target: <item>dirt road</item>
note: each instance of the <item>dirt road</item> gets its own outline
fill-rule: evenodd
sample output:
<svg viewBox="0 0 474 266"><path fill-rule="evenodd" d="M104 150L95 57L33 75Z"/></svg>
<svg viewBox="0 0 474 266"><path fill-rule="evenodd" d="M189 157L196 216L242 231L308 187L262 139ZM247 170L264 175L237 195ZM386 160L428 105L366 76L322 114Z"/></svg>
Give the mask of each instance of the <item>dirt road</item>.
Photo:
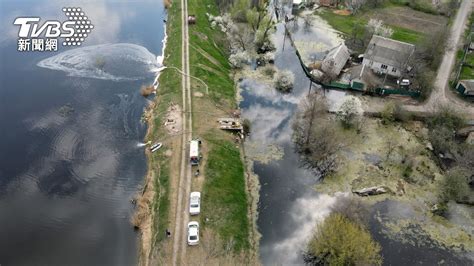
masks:
<svg viewBox="0 0 474 266"><path fill-rule="evenodd" d="M181 4L182 10L181 14L182 24L182 73L184 74L182 80L182 98L183 110L182 117L183 121L181 147L181 162L178 188L177 193L176 215L173 240L172 265L184 265L185 263L184 259L186 256L186 229L189 218L187 210L188 202L188 197L191 187L191 167L188 161L188 145L192 138L192 116L191 91L189 71L189 50L187 12L187 0L181 0Z"/></svg>
<svg viewBox="0 0 474 266"><path fill-rule="evenodd" d="M409 105L405 106L408 111L423 113L433 113L441 106L447 105L456 109L467 115L470 118L474 119L474 105L470 104L459 99L457 97L450 89L448 84L450 75L452 73L456 60L456 54L461 41L462 36L472 8L472 0L463 0L454 20L450 32L450 36L448 42L449 46L444 55L442 61L438 70L436 79L434 84L434 88L428 100L423 105Z"/></svg>

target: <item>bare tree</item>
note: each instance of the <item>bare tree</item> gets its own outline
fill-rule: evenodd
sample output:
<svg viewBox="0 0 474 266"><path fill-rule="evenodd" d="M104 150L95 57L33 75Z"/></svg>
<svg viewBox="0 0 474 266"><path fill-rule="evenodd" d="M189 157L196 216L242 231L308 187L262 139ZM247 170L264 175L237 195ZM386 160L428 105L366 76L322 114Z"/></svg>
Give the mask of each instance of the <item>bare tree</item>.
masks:
<svg viewBox="0 0 474 266"><path fill-rule="evenodd" d="M309 169L313 170L319 179L323 179L337 168L337 154L343 146L343 140L338 133L337 123L329 120L323 113L326 109L322 98L313 94L308 97L303 104L302 109L297 116L293 126L294 130L294 139L297 152L301 154L301 163Z"/></svg>
<svg viewBox="0 0 474 266"><path fill-rule="evenodd" d="M344 196L339 198L336 202L331 208L332 212L338 213L344 216L348 219L355 223L367 226L369 218L369 211L368 207L359 197L355 197L351 195L347 195L349 196Z"/></svg>

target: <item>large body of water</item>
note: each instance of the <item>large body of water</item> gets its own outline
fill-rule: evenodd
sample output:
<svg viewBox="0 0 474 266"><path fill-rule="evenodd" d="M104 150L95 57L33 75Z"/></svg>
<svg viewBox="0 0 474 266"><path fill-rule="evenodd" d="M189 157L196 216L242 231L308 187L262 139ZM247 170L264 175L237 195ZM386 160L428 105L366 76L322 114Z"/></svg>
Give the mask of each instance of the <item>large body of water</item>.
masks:
<svg viewBox="0 0 474 266"><path fill-rule="evenodd" d="M260 260L265 265L300 265L304 264L302 253L308 240L312 236L315 224L329 214L331 206L336 201L336 197L315 193L316 177L309 171L301 166L298 155L295 151L291 138L292 132L292 120L300 102L308 93L310 84L302 69L295 53L295 49L288 40L284 43L283 24L278 24L275 36L276 50L275 66L281 70L289 70L295 74L295 83L293 91L287 95L277 92L271 84L264 84L262 81L250 78L244 79L241 83L243 101L241 105L243 116L252 122L252 131L248 142L259 146L263 150L270 145L278 145L283 151L283 158L266 164L255 162L254 171L259 177L261 185L257 225L262 237L260 243ZM411 265L418 264L435 265L442 263L449 265L471 265L468 259L460 258L452 252L437 247L428 239L422 242L414 238L410 244L390 239L382 233L383 225L373 217L370 222L370 230L376 241L381 244L384 261L384 265ZM312 34L317 42L323 42L328 39L323 32L315 32L305 30L301 20L299 25L290 25L293 29L295 34ZM373 213L378 212L383 216L389 216L397 209L392 202L383 202L373 207ZM343 99L345 93L338 91L326 91L326 95L331 106Z"/></svg>
<svg viewBox="0 0 474 266"><path fill-rule="evenodd" d="M152 70L157 67L156 56L161 54L165 14L162 1L131 1L93 1L1 0L0 8L0 113L0 265L133 265L137 263L137 235L130 223L133 207L129 200L140 190L146 170L146 162L143 148L138 145L143 139L147 127L139 120L148 101L139 94L140 85L152 83L155 75ZM79 50L60 47L58 52L17 52L17 26L13 25L14 18L20 16L38 16L42 19L65 20L62 7L81 7L95 27Z"/></svg>

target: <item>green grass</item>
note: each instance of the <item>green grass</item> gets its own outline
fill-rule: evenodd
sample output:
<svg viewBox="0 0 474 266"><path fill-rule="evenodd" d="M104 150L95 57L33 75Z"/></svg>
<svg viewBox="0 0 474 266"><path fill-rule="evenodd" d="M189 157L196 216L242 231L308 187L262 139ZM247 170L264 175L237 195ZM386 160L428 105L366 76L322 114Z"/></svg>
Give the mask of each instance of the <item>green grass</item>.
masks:
<svg viewBox="0 0 474 266"><path fill-rule="evenodd" d="M232 239L235 242L233 247L236 252L250 248L249 239L249 222L247 214L247 197L244 176L244 167L241 161L240 152L231 141L216 140L212 137L207 141L211 148L206 169L206 179L203 194L203 217L209 218L209 221L202 220L203 227L209 227L216 231L225 243Z"/></svg>
<svg viewBox="0 0 474 266"><path fill-rule="evenodd" d="M197 18L196 24L190 25L189 29L190 47L190 57L191 75L198 77L203 80L208 85L211 98L216 102L226 101L231 104L235 105L235 90L233 81L229 74L231 69L227 59L228 57L226 47L228 47L225 34L219 30L211 28L208 19L205 15L207 13L217 15L218 11L214 0L203 0L201 1L192 1L188 2L188 14L196 14ZM202 55L201 51L205 51L206 55ZM201 85L196 82L196 85ZM204 67L199 66L204 65Z"/></svg>
<svg viewBox="0 0 474 266"><path fill-rule="evenodd" d="M346 35L350 35L355 27L359 36L363 35L364 28L370 18L370 12L364 12L363 10L358 13L359 14L346 16L332 13L330 10L325 10L317 14L327 21L330 26ZM423 33L400 27L391 25L389 25L394 31L394 32L391 38L400 41L415 44L421 41L424 36Z"/></svg>
<svg viewBox="0 0 474 266"><path fill-rule="evenodd" d="M234 244L233 248L236 252L250 249L249 238L250 225L247 214L248 206L245 184L244 165L240 156L240 150L228 141L219 140L224 133L220 130L207 133L205 140L210 146L209 157L203 189L202 226L213 230L226 243L232 239ZM197 23L189 26L190 50L190 74L203 80L209 87L209 96L215 102L230 108L236 107L234 82L230 75L231 69L227 59L226 42L225 35L217 29L211 29L205 13L217 15L218 11L213 0L188 1L188 13L197 15ZM164 240L164 231L169 225L169 160L160 152L153 154L149 162L158 179L155 185L156 193L163 192L160 202L157 197L152 207L159 212L153 228L157 231L155 242ZM168 103L172 101L181 104L181 75L173 69L166 69L161 75L159 80L160 84L157 92L158 104L155 108L155 127L148 140L162 139L167 136L162 126L162 117L168 107ZM179 1L175 1L168 13L168 40L164 65L181 68L181 9ZM203 92L201 84L192 79L193 91L199 90ZM193 109L200 109L196 106L193 100ZM198 50L205 51L205 55L201 54ZM208 222L203 217L210 218Z"/></svg>
<svg viewBox="0 0 474 266"><path fill-rule="evenodd" d="M169 161L162 153L163 149L161 151L152 154L148 161L148 166L154 173L156 179L154 185L156 195L152 204L153 211L155 211L156 217L153 222L153 234L156 238L152 240L154 244L164 239L164 235L165 229L169 227L170 188ZM162 118L168 107L170 102L181 103L181 75L174 70L170 69L166 69L161 74L159 80L159 85L156 96L157 104L153 110L154 114L153 129L147 137L146 141L155 141L162 139L166 136L165 130L162 126ZM168 11L167 32L168 36L167 43L165 50L165 54L164 65L181 68L181 23L180 2L176 0Z"/></svg>
<svg viewBox="0 0 474 266"><path fill-rule="evenodd" d="M153 205L154 211L158 213L159 217L157 222L154 223L154 232L156 233L156 237L155 242L163 241L166 238L164 232L169 226L169 209L170 205L169 190L169 183L170 179L169 172L169 161L162 161L158 170L159 177L155 179L155 192L157 196L160 195L159 200L160 201L156 200ZM155 198L158 199L158 197Z"/></svg>
<svg viewBox="0 0 474 266"><path fill-rule="evenodd" d="M209 147L208 159L205 171L205 181L203 187L203 191L201 223L203 227L213 230L223 241L225 245L233 240L233 250L237 252L250 249L249 236L250 224L248 218L248 206L245 182L244 167L240 154L240 150L230 141L222 140L226 133L219 130L211 130L205 133L205 142ZM191 75L195 76L203 80L208 85L210 99L217 104L227 109L236 107L235 95L236 91L231 74L231 68L228 62L228 45L225 34L218 29L212 29L205 13L219 15L215 0L188 1L188 13L197 15L196 24L189 26ZM193 81L193 87L203 92L201 84ZM193 109L200 107L193 105ZM208 218L207 222L204 218Z"/></svg>
<svg viewBox="0 0 474 266"><path fill-rule="evenodd" d="M472 53L468 53L465 59L465 62L464 63L474 67L474 54Z"/></svg>
<svg viewBox="0 0 474 266"><path fill-rule="evenodd" d="M466 79L474 79L474 71L471 67L465 66L463 66L461 71L459 79L461 80Z"/></svg>

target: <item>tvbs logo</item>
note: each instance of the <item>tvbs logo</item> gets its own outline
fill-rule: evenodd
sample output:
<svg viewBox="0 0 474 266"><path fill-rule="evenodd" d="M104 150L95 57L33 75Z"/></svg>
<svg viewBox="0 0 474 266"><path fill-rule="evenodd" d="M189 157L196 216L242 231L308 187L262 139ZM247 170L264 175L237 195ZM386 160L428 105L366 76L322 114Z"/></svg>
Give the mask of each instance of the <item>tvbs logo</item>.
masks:
<svg viewBox="0 0 474 266"><path fill-rule="evenodd" d="M18 51L58 51L58 39L61 39L60 43L64 46L80 46L88 36L94 27L94 26L82 10L81 8L71 7L66 7L61 9L68 19L69 20L61 22L54 20L48 20L41 24L40 23L40 17L19 17L12 23L20 27L18 34Z"/></svg>

